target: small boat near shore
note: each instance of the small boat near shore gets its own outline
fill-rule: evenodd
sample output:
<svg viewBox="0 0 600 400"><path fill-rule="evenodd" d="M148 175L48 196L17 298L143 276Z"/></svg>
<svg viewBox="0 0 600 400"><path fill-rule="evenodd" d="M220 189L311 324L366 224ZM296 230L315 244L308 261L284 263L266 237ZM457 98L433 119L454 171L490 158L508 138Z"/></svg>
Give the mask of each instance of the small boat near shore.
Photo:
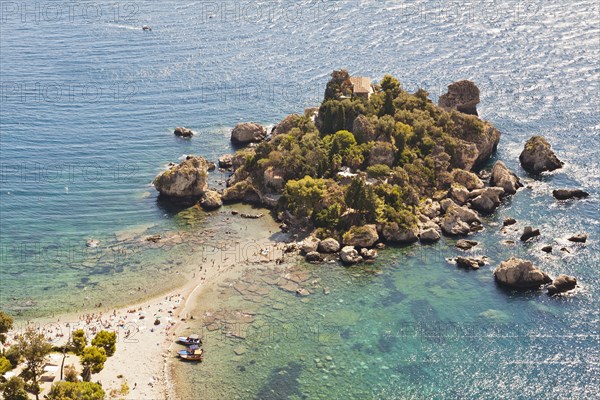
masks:
<svg viewBox="0 0 600 400"><path fill-rule="evenodd" d="M178 355L181 359L191 361L202 361L203 359L203 349L201 348L197 345L193 345L188 348L187 349L178 351Z"/></svg>
<svg viewBox="0 0 600 400"><path fill-rule="evenodd" d="M194 334L187 337L178 337L177 342L184 345L189 346L194 345L198 345L198 346L202 344L202 340L200 339L199 335Z"/></svg>

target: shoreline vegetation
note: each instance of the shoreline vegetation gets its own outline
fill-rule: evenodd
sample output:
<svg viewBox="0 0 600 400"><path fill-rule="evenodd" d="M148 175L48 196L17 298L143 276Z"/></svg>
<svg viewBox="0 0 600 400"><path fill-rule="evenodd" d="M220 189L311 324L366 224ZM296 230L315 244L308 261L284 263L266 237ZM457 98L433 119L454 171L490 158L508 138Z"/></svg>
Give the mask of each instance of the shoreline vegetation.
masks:
<svg viewBox="0 0 600 400"><path fill-rule="evenodd" d="M190 277L179 290L127 307L34 320L26 329L17 329L10 316L0 313L0 332L3 343L0 359L4 395L8 400L25 399L41 395L49 399L176 398L170 377L176 335L188 319L204 283L235 277L251 263L283 264L292 259L295 264L301 255L308 263L339 262L348 266L377 258L377 252L390 244L433 243L445 236L459 239L457 247L466 250L478 245L476 241L463 239L484 229L482 216L492 214L504 198L515 194L523 185L501 160L488 167L500 139L500 132L477 114L479 90L472 81L462 81L451 84L436 106L422 88L412 94L403 90L399 81L387 74L377 86L365 77L353 77L345 70L333 72L320 107L287 116L269 132L257 123L239 123L232 132L232 141L240 150L219 158L218 167L230 173L225 190L208 189L209 175L218 166L199 156L189 156L157 176L153 183L163 200L214 212L225 204L244 203L269 209L274 219L226 207L249 224L257 223L257 234L247 234L242 242L253 243L253 260L241 257L224 258L219 252L197 260L202 275ZM551 296L572 290L578 285L576 279L562 274L554 280L527 260L512 258L502 262L494 272L497 283L516 289L538 289L545 286ZM535 136L527 142L519 161L533 175L563 167L544 137ZM453 262L464 268L477 269L486 262L486 257L457 257ZM560 201L588 196L577 189L562 189L554 195ZM521 241L535 240L540 232L526 226ZM178 127L174 135L189 139L195 133ZM568 240L585 244L587 235L581 233ZM282 230L286 243L279 242L272 231ZM505 220L503 230L517 223L513 220ZM297 296L309 295L300 288L296 289ZM162 240L157 234L150 242ZM54 376L43 384L44 376Z"/></svg>

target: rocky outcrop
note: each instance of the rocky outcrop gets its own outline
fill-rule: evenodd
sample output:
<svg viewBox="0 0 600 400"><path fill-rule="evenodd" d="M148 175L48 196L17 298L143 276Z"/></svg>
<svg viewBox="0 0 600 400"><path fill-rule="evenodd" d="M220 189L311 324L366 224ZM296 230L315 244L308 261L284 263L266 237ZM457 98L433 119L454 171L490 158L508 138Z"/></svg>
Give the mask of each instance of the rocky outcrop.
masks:
<svg viewBox="0 0 600 400"><path fill-rule="evenodd" d="M427 217L431 219L435 218L436 217L440 214L441 207L439 202L434 201L430 199L428 199L420 205L420 212Z"/></svg>
<svg viewBox="0 0 600 400"><path fill-rule="evenodd" d="M587 234L578 234L569 238L568 240L572 242L579 243L584 243L586 242L588 238Z"/></svg>
<svg viewBox="0 0 600 400"><path fill-rule="evenodd" d="M478 115L476 107L480 100L480 91L473 81L466 80L462 80L448 85L448 92L439 98L439 106L449 111L452 110L456 110L465 114Z"/></svg>
<svg viewBox="0 0 600 400"><path fill-rule="evenodd" d="M497 161L493 167L490 179L490 186L494 186L503 188L505 193L511 195L516 193L519 188L523 186L520 181L518 177L511 171L510 171L502 161Z"/></svg>
<svg viewBox="0 0 600 400"><path fill-rule="evenodd" d="M544 272L537 268L529 261L513 257L501 263L499 267L494 271L494 275L498 283L514 288L523 289L532 289L537 288L552 281L550 277Z"/></svg>
<svg viewBox="0 0 600 400"><path fill-rule="evenodd" d="M475 246L479 244L478 243L477 241L462 239L456 242L455 247L456 247L462 250L469 250Z"/></svg>
<svg viewBox="0 0 600 400"><path fill-rule="evenodd" d="M194 134L194 132L190 129L183 127L176 127L174 131L174 135L178 137L189 138L193 136Z"/></svg>
<svg viewBox="0 0 600 400"><path fill-rule="evenodd" d="M476 189L480 189L484 187L484 183L477 175L471 172L461 169L454 169L452 172L452 176L453 182L463 186L468 190L471 191Z"/></svg>
<svg viewBox="0 0 600 400"><path fill-rule="evenodd" d="M455 143L451 163L453 167L470 171L476 166L487 162L496 149L500 139L500 132L488 122L477 120L482 126L479 133L464 134L460 137L455 137ZM464 117L468 119L476 119L476 117L468 116Z"/></svg>
<svg viewBox="0 0 600 400"><path fill-rule="evenodd" d="M247 179L240 182L235 183L234 185L225 189L223 193L222 198L223 202L245 202L253 204L261 204L261 197L260 193L253 185L249 179Z"/></svg>
<svg viewBox="0 0 600 400"><path fill-rule="evenodd" d="M219 168L228 169L232 168L233 164L233 155L229 154L225 154L220 157L218 161L219 167Z"/></svg>
<svg viewBox="0 0 600 400"><path fill-rule="evenodd" d="M573 277L567 275L561 274L553 280L551 285L547 286L548 294L552 295L566 292L575 289L577 285L577 278Z"/></svg>
<svg viewBox="0 0 600 400"><path fill-rule="evenodd" d="M471 201L472 208L483 214L489 214L493 212L500 204L500 196L504 193L504 189L499 187L491 187L484 189L480 189L484 191L478 196Z"/></svg>
<svg viewBox="0 0 600 400"><path fill-rule="evenodd" d="M272 136L289 133L293 128L297 126L299 120L300 120L301 116L297 114L291 114L287 116L272 129Z"/></svg>
<svg viewBox="0 0 600 400"><path fill-rule="evenodd" d="M544 137L540 136L534 136L525 143L524 149L519 158L522 166L525 170L531 173L538 174L545 171L552 171L561 168L564 164L560 161L552 150L550 145Z"/></svg>
<svg viewBox="0 0 600 400"><path fill-rule="evenodd" d="M454 202L460 205L464 205L468 201L470 196L470 192L463 186L459 184L453 184L449 190L448 195Z"/></svg>
<svg viewBox="0 0 600 400"><path fill-rule="evenodd" d="M553 196L558 200L565 200L574 199L572 198L580 199L585 198L589 196L589 193L579 189L558 189L553 191Z"/></svg>
<svg viewBox="0 0 600 400"><path fill-rule="evenodd" d="M359 254L357 250L352 246L346 246L341 249L340 254L340 258L344 264L355 264L360 262L364 260L363 259Z"/></svg>
<svg viewBox="0 0 600 400"><path fill-rule="evenodd" d="M539 228L534 230L531 226L526 226L520 238L521 241L525 242L535 237L540 236L540 232Z"/></svg>
<svg viewBox="0 0 600 400"><path fill-rule="evenodd" d="M503 225L504 227L513 225L517 223L516 219L509 217L510 218L506 218L503 222Z"/></svg>
<svg viewBox="0 0 600 400"><path fill-rule="evenodd" d="M379 236L375 225L366 225L362 226L353 226L349 231L344 234L343 238L343 242L345 246L367 247L371 247L379 240Z"/></svg>
<svg viewBox="0 0 600 400"><path fill-rule="evenodd" d="M417 228L415 227L408 228L400 226L395 222L387 223L383 224L381 231L384 238L387 242L398 243L403 243L407 244L412 243L418 241Z"/></svg>
<svg viewBox="0 0 600 400"><path fill-rule="evenodd" d="M485 265L485 262L483 258L479 257L464 257L460 256L456 258L456 265L460 267L469 269L478 270L481 266Z"/></svg>
<svg viewBox="0 0 600 400"><path fill-rule="evenodd" d="M242 123L236 125L232 132L231 137L232 143L240 145L246 144L254 142L255 143L262 141L266 136L267 132L264 127L256 123L250 122Z"/></svg>
<svg viewBox="0 0 600 400"><path fill-rule="evenodd" d="M319 239L313 236L307 236L303 241L301 247L302 252L306 254L314 252L316 252L318 249L320 241Z"/></svg>
<svg viewBox="0 0 600 400"><path fill-rule="evenodd" d="M206 210L214 210L220 208L223 204L220 194L218 192L211 190L206 191L200 201L200 206Z"/></svg>
<svg viewBox="0 0 600 400"><path fill-rule="evenodd" d="M167 170L156 177L153 182L154 187L163 195L175 198L200 198L207 189L208 164L203 157L188 156L186 160L177 165L173 165Z"/></svg>
<svg viewBox="0 0 600 400"><path fill-rule="evenodd" d="M419 233L419 238L421 242L426 243L431 243L436 242L441 239L441 235L439 231L439 229L432 228L428 228L423 230Z"/></svg>
<svg viewBox="0 0 600 400"><path fill-rule="evenodd" d="M480 226L481 222L479 218L475 212L465 207L463 207L453 204L448 207L444 216L441 221L440 226L442 228L443 232L449 235L465 235L477 229L477 226Z"/></svg>
<svg viewBox="0 0 600 400"><path fill-rule="evenodd" d="M319 252L328 254L340 252L340 245L338 241L332 238L328 238L319 242L318 249Z"/></svg>
<svg viewBox="0 0 600 400"><path fill-rule="evenodd" d="M280 193L285 185L285 181L282 172L272 167L269 167L264 171L263 176L264 186L269 189L274 191Z"/></svg>

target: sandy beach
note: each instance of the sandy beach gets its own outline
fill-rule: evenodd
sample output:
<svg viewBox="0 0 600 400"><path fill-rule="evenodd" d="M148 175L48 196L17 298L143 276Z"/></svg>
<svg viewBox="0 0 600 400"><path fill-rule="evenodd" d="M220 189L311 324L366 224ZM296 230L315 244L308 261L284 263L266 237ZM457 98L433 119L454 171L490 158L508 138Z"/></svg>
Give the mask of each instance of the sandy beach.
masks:
<svg viewBox="0 0 600 400"><path fill-rule="evenodd" d="M176 356L177 350L185 348L176 342L179 331L187 319L195 317L191 313L205 285L210 282L218 282L238 275L246 266L254 264L274 263L277 258L283 255L282 244L269 240L270 228L274 222L269 216L260 219L244 221L253 237L233 242L228 249L203 255L197 259L198 269L184 286L148 300L118 308L86 313L71 313L52 318L43 318L17 324L9 336L8 347L14 340L14 336L32 324L46 335L53 345L59 346L68 342L71 332L80 328L86 331L89 344L100 329L117 332L117 348L115 354L106 361L104 368L100 373L92 375L92 381L101 383L109 399L111 392L117 396L124 382L129 388L128 399L175 399L169 374L171 362L181 362ZM42 382L42 396L47 393L52 383L60 380L60 367L63 355L55 353L50 356L48 372L44 375L55 378L48 382ZM72 354L67 356L64 365L74 364L81 373L78 357ZM19 374L18 367L13 373Z"/></svg>

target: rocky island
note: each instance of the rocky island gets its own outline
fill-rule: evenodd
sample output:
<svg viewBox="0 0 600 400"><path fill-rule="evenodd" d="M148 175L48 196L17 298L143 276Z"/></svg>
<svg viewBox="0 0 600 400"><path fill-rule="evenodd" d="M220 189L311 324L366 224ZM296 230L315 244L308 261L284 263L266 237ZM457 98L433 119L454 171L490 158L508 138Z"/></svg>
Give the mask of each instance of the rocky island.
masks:
<svg viewBox="0 0 600 400"><path fill-rule="evenodd" d="M264 127L254 122L240 123L232 130L231 142L240 149L234 154L221 156L218 163L220 168L231 172L223 191L209 190L207 174L209 163L201 157L191 156L178 165L173 164L154 180L155 188L163 195L180 200L197 202L207 211L217 209L224 203L243 202L272 209L283 231L291 231L305 240L291 244L289 250L302 252L308 262L317 263L334 257L346 264L354 264L377 257L377 249L385 247L385 243L407 244L436 242L444 235L454 237L467 236L483 229L481 217L493 213L504 197L514 195L523 185L518 176L501 161L495 162L490 173L478 171L488 163L500 140L500 130L478 116L479 90L473 82L464 80L451 84L436 106L423 88L409 94L395 77L387 75L376 86L367 78L353 77L345 70L333 71L320 107L305 110L304 114L288 115L268 133ZM526 143L520 159L524 169L537 174L563 166L543 137L535 136ZM477 269L484 264L483 259L459 257L457 265ZM500 283L517 288L530 286L516 275L515 281L498 279ZM501 267L495 277L504 276Z"/></svg>

